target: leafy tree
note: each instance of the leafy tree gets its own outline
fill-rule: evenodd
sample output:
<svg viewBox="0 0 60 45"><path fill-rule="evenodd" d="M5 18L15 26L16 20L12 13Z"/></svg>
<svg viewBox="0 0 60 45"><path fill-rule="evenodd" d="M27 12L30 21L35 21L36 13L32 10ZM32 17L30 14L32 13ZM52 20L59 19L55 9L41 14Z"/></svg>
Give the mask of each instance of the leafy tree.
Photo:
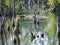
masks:
<svg viewBox="0 0 60 45"><path fill-rule="evenodd" d="M58 3L60 3L60 0L58 0Z"/></svg>

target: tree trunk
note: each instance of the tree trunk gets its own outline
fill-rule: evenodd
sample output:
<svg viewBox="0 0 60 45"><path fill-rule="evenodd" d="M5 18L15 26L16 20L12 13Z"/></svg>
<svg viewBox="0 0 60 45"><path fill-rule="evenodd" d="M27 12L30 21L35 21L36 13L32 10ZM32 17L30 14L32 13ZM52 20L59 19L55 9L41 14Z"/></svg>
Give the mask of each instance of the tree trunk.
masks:
<svg viewBox="0 0 60 45"><path fill-rule="evenodd" d="M20 33L19 30L19 21L17 21L17 28L16 26L17 29L15 31L14 36L15 34L14 43L16 45L20 45L19 33Z"/></svg>
<svg viewBox="0 0 60 45"><path fill-rule="evenodd" d="M60 16L58 19L58 26L59 30L58 34L59 44L60 45Z"/></svg>

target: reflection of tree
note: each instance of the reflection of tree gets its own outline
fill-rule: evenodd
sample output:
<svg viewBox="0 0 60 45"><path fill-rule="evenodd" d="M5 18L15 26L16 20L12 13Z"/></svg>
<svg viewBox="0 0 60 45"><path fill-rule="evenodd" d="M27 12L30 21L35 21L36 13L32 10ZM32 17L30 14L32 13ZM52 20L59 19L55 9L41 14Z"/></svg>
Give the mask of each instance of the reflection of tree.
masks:
<svg viewBox="0 0 60 45"><path fill-rule="evenodd" d="M53 39L56 33L56 17L55 17L55 14L53 14L53 12L56 13L56 15L59 15L59 11L60 9L59 8L60 6L59 5L60 5L60 1L59 0L57 0L58 2L56 2L56 0L49 0L47 1L47 0L28 0L27 2L26 0L0 0L1 3L1 5L0 5L1 7L0 7L0 12L1 12L1 14L3 14L3 15L9 15L5 17L6 19L4 23L4 27L2 27L2 33L4 32L4 34L1 34L2 40L3 40L3 37L5 33L5 37L8 40L7 38L9 35L12 35L13 31L15 33L16 32L16 34L14 34L16 38L17 38L16 41L17 41L17 45L19 45L20 40L19 40L19 31L22 31L22 24L21 25L17 26L18 24L17 24L18 22L16 21L18 19L16 18L17 16L15 15L19 14L24 16L19 16L20 18L19 20L21 19L21 17L23 17L24 19L28 19L29 21L30 19L34 20L33 24L34 24L34 27L37 28L37 25L38 27L41 27L39 26L40 20L39 18L41 18L41 17L39 17L40 16L42 15L42 16L47 16L48 18L46 19L47 23L49 23L49 24L47 24L47 26L44 25L45 28L45 31L48 36L50 39ZM25 13L33 13L33 16L32 15L29 17L29 16L26 16L29 15L29 14L26 15ZM25 37L26 39L23 39L24 41L28 42L29 40ZM28 28L27 25L25 25L27 29ZM55 42L53 41L54 44L53 45L55 45ZM24 20L22 22L19 23L21 23L24 22ZM56 3L59 3L58 5ZM18 27L21 27L18 29ZM10 15L11 17L9 17ZM7 17L9 17L8 19ZM41 25L43 25L42 23ZM24 14L21 13L24 13ZM32 18L29 18L32 17ZM48 6L46 7L46 6ZM27 17L25 18L25 17ZM37 29L37 30L39 30ZM3 31L3 30L5 30ZM57 7L58 6L58 7ZM56 12L55 12L56 11ZM37 17L36 16L37 16ZM38 17L39 17L39 18ZM12 19L11 19L12 18ZM15 19L16 18L16 19ZM38 18L38 19L37 19ZM45 19L45 18L44 18ZM26 22L26 21L25 21ZM32 25L32 24L31 24ZM42 26L43 27L43 26ZM18 31L19 30L19 31ZM5 31L5 32L4 32ZM21 33L22 33L22 32ZM3 35L3 36L2 35ZM4 42L3 42L4 43ZM4 44L3 45L4 45ZM7 45L8 45L8 44Z"/></svg>

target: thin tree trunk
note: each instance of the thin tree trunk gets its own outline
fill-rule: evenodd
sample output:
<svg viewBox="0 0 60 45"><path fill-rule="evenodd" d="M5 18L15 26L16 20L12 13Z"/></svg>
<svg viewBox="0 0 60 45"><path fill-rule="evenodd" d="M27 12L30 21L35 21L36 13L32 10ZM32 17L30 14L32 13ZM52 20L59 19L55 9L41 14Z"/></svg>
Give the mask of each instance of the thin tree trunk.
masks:
<svg viewBox="0 0 60 45"><path fill-rule="evenodd" d="M15 28L14 34L15 36L14 41L14 45L20 45L19 33L20 33L19 30L19 21L17 21L16 30Z"/></svg>
<svg viewBox="0 0 60 45"><path fill-rule="evenodd" d="M4 36L3 29L4 31L3 27L4 28L2 24L1 29L1 33L2 45L4 45L4 37L3 34Z"/></svg>
<svg viewBox="0 0 60 45"><path fill-rule="evenodd" d="M11 3L12 9L12 25L14 21L15 11L15 0L10 1L13 3Z"/></svg>
<svg viewBox="0 0 60 45"><path fill-rule="evenodd" d="M4 21L5 17L5 13L3 19L2 17L2 21L1 24L2 22L1 27L1 33L2 45L4 45L5 41L4 43L4 23L5 19Z"/></svg>
<svg viewBox="0 0 60 45"><path fill-rule="evenodd" d="M18 19L17 28L17 35L18 45L20 45L19 33L20 33L19 30L19 21Z"/></svg>
<svg viewBox="0 0 60 45"><path fill-rule="evenodd" d="M60 16L58 19L58 26L59 30L58 34L59 44L60 45Z"/></svg>
<svg viewBox="0 0 60 45"><path fill-rule="evenodd" d="M0 14L1 12L1 0L0 1Z"/></svg>

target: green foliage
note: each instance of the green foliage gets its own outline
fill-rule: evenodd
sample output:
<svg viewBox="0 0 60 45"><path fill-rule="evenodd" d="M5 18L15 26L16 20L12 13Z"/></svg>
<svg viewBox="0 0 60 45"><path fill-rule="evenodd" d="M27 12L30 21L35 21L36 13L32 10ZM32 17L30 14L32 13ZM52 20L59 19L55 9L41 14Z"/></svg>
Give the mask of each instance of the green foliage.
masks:
<svg viewBox="0 0 60 45"><path fill-rule="evenodd" d="M55 36L56 32L57 28L56 30L57 26L56 28L57 24L56 19L53 13L50 13L48 16L47 23L48 23L46 27L45 25L45 31L49 38L53 38Z"/></svg>
<svg viewBox="0 0 60 45"><path fill-rule="evenodd" d="M44 22L41 22L41 25L39 26L40 29L40 26L41 26L41 28L43 27L45 31L45 33L47 34L50 39L53 39L56 33L57 27L56 26L57 26L56 18L55 15L52 13L51 12L55 8L56 0L48 0L48 2L47 2L49 4L49 9L47 9L45 10L42 7L38 7L38 5L37 5L37 0L35 0L35 2L36 4L35 5L33 5L33 7L32 6L33 10L36 9L37 12L39 12L40 15L45 16L46 14L45 14L45 11L47 11L47 16L48 18L46 20L44 19L45 21ZM18 27L19 29L16 30L19 30L19 32L21 32L21 37L22 37L21 39L21 41L25 42L25 45L30 45L28 44L29 43L29 37L28 36L22 37L22 27L26 28L25 31L27 32L28 29L31 31L32 31L33 29L30 30L30 28L32 28L32 26L33 24L28 24L26 22L29 22L28 19L27 20L22 20L21 18L19 23L19 27ZM13 27L12 27L12 19L9 18L8 17L4 25L4 31L5 31L7 38L9 35L12 34L13 31ZM25 7L24 7L24 1L21 0L15 0L15 10L16 10L16 13L21 13L22 9L24 10L25 12L29 12L29 9ZM10 10L10 7L13 3L11 4L11 0L6 0L4 2L5 5L8 7L8 10L7 13L10 13L9 11L12 11ZM18 17L16 16L16 18L14 18L14 23L16 23L19 17L19 16ZM8 27L10 26L10 33L8 32ZM53 42L50 45L55 45L56 42ZM60 0L58 0L58 3L60 3ZM28 15L28 14L22 14L22 15ZM47 20L47 26L45 24ZM47 10L49 10L50 12L48 12ZM0 9L2 8L0 7ZM41 21L41 20L38 20ZM46 26L44 27L44 26ZM1 5L0 5L1 6ZM5 8L5 7L4 7ZM3 11L2 11L3 12ZM43 20L42 20L43 21ZM30 26L31 26L31 27ZM43 30L43 29L42 29Z"/></svg>
<svg viewBox="0 0 60 45"><path fill-rule="evenodd" d="M41 16L45 15L45 9L44 11L41 7L40 9L40 15L43 15Z"/></svg>
<svg viewBox="0 0 60 45"><path fill-rule="evenodd" d="M7 19L4 24L4 30L6 34L6 36L7 36L11 35L13 27L12 29L12 22L10 18L7 18ZM10 25L10 30L8 32L8 28Z"/></svg>
<svg viewBox="0 0 60 45"><path fill-rule="evenodd" d="M17 14L21 13L22 7L24 3L22 0L16 0L18 1L14 1L16 2L15 6L16 12Z"/></svg>
<svg viewBox="0 0 60 45"><path fill-rule="evenodd" d="M11 5L11 0L5 0L5 5L9 7L11 6L10 3Z"/></svg>
<svg viewBox="0 0 60 45"><path fill-rule="evenodd" d="M60 0L58 0L58 3L60 3Z"/></svg>
<svg viewBox="0 0 60 45"><path fill-rule="evenodd" d="M48 0L48 4L50 5L50 9L51 7L53 11L54 8L56 3L56 0Z"/></svg>

